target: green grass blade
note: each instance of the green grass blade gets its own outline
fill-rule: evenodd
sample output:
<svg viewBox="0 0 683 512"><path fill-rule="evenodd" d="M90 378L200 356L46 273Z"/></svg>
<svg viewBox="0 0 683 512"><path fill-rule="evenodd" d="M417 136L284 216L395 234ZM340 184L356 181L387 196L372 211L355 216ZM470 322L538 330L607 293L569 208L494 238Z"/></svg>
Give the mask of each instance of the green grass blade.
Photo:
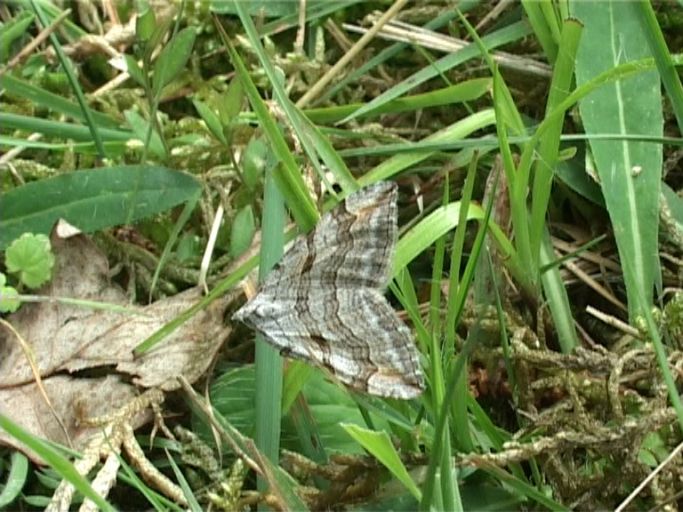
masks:
<svg viewBox="0 0 683 512"><path fill-rule="evenodd" d="M46 107L54 112L63 114L79 121L85 121L85 117L81 108L76 104L60 96L28 82L11 75L4 75L0 77L0 87L5 88L6 93L20 97L30 101L33 105ZM90 109L93 121L103 128L116 129L118 125L117 121L105 114Z"/></svg>
<svg viewBox="0 0 683 512"><path fill-rule="evenodd" d="M659 74L671 101L671 105L679 128L679 132L683 133L683 86L673 59L669 51L661 29L657 21L653 7L651 2L647 0L640 0L638 3L641 15L639 19L642 25L643 32L649 44L650 50L655 59Z"/></svg>
<svg viewBox="0 0 683 512"><path fill-rule="evenodd" d="M361 187L381 180L385 180L418 163L427 159L436 152L421 150L413 152L401 153L384 161L369 171L358 180ZM437 143L461 139L474 132L495 123L495 116L493 110L483 110L467 117L425 138L424 141ZM405 147L411 147L408 143Z"/></svg>
<svg viewBox="0 0 683 512"><path fill-rule="evenodd" d="M383 431L379 432L365 429L353 424L341 424L346 432L390 471L419 502L422 496L419 489L411 477L391 441L387 433Z"/></svg>
<svg viewBox="0 0 683 512"><path fill-rule="evenodd" d="M282 398L282 360L277 349L265 341L259 333L256 338L256 353L255 357L256 379L255 405L256 409L256 425L255 439L257 448L270 460L277 464L280 446L280 425ZM262 240L259 276L262 281L270 270L280 259L283 253L285 212L283 199L277 187L273 173L278 172L277 168L271 168L266 177L264 196L264 209L262 219Z"/></svg>
<svg viewBox="0 0 683 512"><path fill-rule="evenodd" d="M88 127L69 123L20 115L21 114L0 113L0 125L6 129L10 129L25 130L29 132L38 132L49 136L72 139L76 141L92 141L91 133ZM127 131L104 128L99 131L104 141L121 141L126 142L133 137L132 131Z"/></svg>
<svg viewBox="0 0 683 512"><path fill-rule="evenodd" d="M300 110L292 103L287 94L279 74L271 62L271 58L266 52L262 45L258 34L244 4L238 1L234 3L236 9L251 45L258 57L261 65L270 82L274 96L287 118L289 124L293 129L307 154L309 162L317 171L322 181L325 181L325 171L320 161L324 162L337 179L346 193L354 192L358 187L354 179L343 160L336 153L327 139L302 115Z"/></svg>
<svg viewBox="0 0 683 512"><path fill-rule="evenodd" d="M544 15L541 3L533 0L522 0L522 5L536 37L542 48L549 62L554 63L558 53L558 46L557 41L553 37L553 32L547 21L546 16Z"/></svg>
<svg viewBox="0 0 683 512"><path fill-rule="evenodd" d="M427 81L444 73L459 65L480 55L480 50L477 45L472 43L461 50L450 54L440 59L431 66L422 69L374 99L340 122L344 123L364 115L403 95ZM529 34L529 26L523 22L517 22L486 36L482 40L488 50L492 49L522 38Z"/></svg>
<svg viewBox="0 0 683 512"><path fill-rule="evenodd" d="M560 347L562 352L567 354L580 344L573 321L573 316L566 289L557 266L552 266L540 275L543 287L544 295L551 313L557 334ZM545 229L545 235L540 248L540 265L545 266L554 261L554 252L549 233Z"/></svg>
<svg viewBox="0 0 683 512"><path fill-rule="evenodd" d="M85 97L77 78L72 69L67 59L55 34L53 32L49 37L53 47L75 95L85 118L93 140L101 158L106 156L105 150L101 139L97 125L92 116ZM50 24L38 3L33 0L30 1L33 9L43 26Z"/></svg>
<svg viewBox="0 0 683 512"><path fill-rule="evenodd" d="M491 78L475 78L450 86L424 93L395 99L361 117L365 119L387 113L397 113L470 101L477 99L491 91ZM312 122L328 124L335 123L339 121L356 110L362 107L361 102L330 107L305 109L304 113Z"/></svg>
<svg viewBox="0 0 683 512"><path fill-rule="evenodd" d="M562 130L564 119L559 116L548 128L546 133L539 145L537 159L534 166L531 215L531 242L532 254L537 255L540 247L546 222L546 214L552 186L555 168L557 164ZM549 95L546 106L546 112L551 112L568 96L572 85L575 57L581 35L582 25L575 20L568 20L563 23L559 54L554 66Z"/></svg>

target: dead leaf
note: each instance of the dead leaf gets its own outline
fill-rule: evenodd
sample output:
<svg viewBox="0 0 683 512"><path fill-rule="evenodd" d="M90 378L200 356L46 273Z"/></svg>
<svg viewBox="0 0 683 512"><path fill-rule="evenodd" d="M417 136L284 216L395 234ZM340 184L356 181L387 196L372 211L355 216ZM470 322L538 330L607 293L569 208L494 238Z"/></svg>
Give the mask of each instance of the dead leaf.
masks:
<svg viewBox="0 0 683 512"><path fill-rule="evenodd" d="M135 384L144 388L159 387L167 391L178 388L177 377L183 376L192 383L204 374L226 336L228 328L223 325L223 312L229 298L218 299L141 357L134 358L133 348L199 299L202 291L195 288L147 306L129 305L125 293L108 279L109 267L105 256L84 234L62 239L53 234L51 241L56 258L53 281L38 292L43 296L76 298L125 306L130 312L126 313L69 305L57 301L26 304L7 319L30 345L46 392L76 449L80 449L97 429L83 422L91 418L105 416L122 407L138 394ZM38 391L35 377L24 353L14 336L4 329L0 333L0 412L35 435L67 445L66 434ZM38 462L37 457L0 430L0 442L20 449ZM150 419L147 414L133 420L134 429Z"/></svg>

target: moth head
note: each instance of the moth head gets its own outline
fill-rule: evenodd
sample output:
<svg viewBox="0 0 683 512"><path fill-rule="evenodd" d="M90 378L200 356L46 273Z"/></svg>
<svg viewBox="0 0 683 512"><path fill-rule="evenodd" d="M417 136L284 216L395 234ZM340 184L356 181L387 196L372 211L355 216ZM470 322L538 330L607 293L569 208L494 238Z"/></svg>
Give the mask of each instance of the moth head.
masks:
<svg viewBox="0 0 683 512"><path fill-rule="evenodd" d="M232 319L242 322L252 327L258 328L265 322L279 316L278 312L281 308L275 303L266 299L260 294L253 298L232 315Z"/></svg>

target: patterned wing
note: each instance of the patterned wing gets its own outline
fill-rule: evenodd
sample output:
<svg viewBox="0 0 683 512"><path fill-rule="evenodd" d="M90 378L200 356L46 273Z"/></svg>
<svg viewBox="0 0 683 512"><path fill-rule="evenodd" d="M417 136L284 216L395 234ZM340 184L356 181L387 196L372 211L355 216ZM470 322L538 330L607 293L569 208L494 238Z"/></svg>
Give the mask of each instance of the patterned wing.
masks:
<svg viewBox="0 0 683 512"><path fill-rule="evenodd" d="M259 295L250 302L253 307L244 321L260 332L285 355L305 360L327 369L346 385L379 396L409 399L417 396L425 389L419 362L419 355L410 332L378 289L313 291L305 300L291 301L272 301L270 297Z"/></svg>
<svg viewBox="0 0 683 512"><path fill-rule="evenodd" d="M282 289L289 294L295 282L297 291L304 292L311 287L326 288L355 288L363 286L383 288L388 281L392 257L397 235L397 210L396 206L397 188L393 182L378 182L351 195L340 205L323 216L314 230L310 233L297 239L261 285L262 290Z"/></svg>
<svg viewBox="0 0 683 512"><path fill-rule="evenodd" d="M307 236L298 238L262 284L259 293L232 316L259 331L284 354L310 361L331 371L343 383L376 395L411 399L424 389L417 350L409 330L401 321L381 293L388 279L397 232L396 185L389 182L380 182L349 196L341 206L323 216L315 230Z"/></svg>

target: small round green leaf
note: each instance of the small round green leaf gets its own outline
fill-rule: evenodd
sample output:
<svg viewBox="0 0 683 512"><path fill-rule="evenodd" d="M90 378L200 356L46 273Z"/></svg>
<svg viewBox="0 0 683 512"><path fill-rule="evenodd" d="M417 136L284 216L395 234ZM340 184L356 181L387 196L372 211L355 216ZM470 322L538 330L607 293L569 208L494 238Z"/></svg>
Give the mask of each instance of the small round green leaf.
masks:
<svg viewBox="0 0 683 512"><path fill-rule="evenodd" d="M0 272L0 313L10 313L16 311L22 303L17 299L18 295L17 290L10 286L6 286L6 276Z"/></svg>
<svg viewBox="0 0 683 512"><path fill-rule="evenodd" d="M21 282L30 288L36 288L49 280L54 262L54 256L52 252L49 239L46 235L40 234L25 233L8 247L5 258L8 271L17 275Z"/></svg>

